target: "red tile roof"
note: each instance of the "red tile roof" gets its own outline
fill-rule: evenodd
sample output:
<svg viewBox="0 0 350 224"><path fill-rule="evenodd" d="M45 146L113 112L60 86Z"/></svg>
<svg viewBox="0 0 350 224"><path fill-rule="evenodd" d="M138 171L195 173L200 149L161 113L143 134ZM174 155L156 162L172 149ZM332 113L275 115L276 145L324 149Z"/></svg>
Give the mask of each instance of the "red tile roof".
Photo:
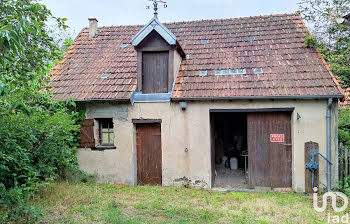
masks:
<svg viewBox="0 0 350 224"><path fill-rule="evenodd" d="M331 96L342 96L340 87L317 51L303 46L306 35L306 27L298 14L284 14L243 18L169 23L164 25L175 34L182 48L189 58L183 61L174 87L173 99L192 98L213 98L258 97ZM88 28L83 29L64 57L51 72L52 90L55 99L64 99L73 98L77 100L110 100L114 99L127 100L136 88L137 74L136 52L130 43L133 37L143 26L113 26L109 27L100 27L98 37L88 39ZM223 69L246 69L246 75L215 75L214 71ZM263 68L263 74L253 74L253 68ZM207 76L199 76L200 70L208 70ZM112 73L106 80L99 78L105 73ZM201 41L208 38L209 43L204 45ZM124 43L130 44L125 48L119 47Z"/></svg>

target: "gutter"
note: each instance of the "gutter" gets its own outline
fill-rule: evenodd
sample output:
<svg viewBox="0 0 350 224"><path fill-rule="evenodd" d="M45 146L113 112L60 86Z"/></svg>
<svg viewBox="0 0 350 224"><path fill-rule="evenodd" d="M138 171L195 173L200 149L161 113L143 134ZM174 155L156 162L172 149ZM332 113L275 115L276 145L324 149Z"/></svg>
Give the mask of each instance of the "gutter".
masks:
<svg viewBox="0 0 350 224"><path fill-rule="evenodd" d="M181 101L198 100L202 101L211 100L245 100L272 99L329 99L329 98L333 99L333 98L337 99L341 99L345 96L341 95L317 95L309 96L311 95L302 96L299 95L295 96L240 96L234 97L236 96L230 97L209 97L205 98L195 97L191 97L185 98L187 97L177 98L172 98L173 101Z"/></svg>
<svg viewBox="0 0 350 224"><path fill-rule="evenodd" d="M123 102L130 101L130 99L128 98L117 98L115 99L97 99L81 100L75 100L75 102L89 103L98 102Z"/></svg>
<svg viewBox="0 0 350 224"><path fill-rule="evenodd" d="M267 99L271 100L278 99L330 99L328 98L337 99L341 99L345 97L342 95L323 95L305 96L301 96L297 95L299 96L247 96L219 97L209 97L205 98L201 97L193 97L171 98L172 101L203 101L224 100L252 100ZM104 99L97 99L79 100L75 100L75 102L88 102L86 103L93 102L125 102L129 101L130 102L134 98L135 90L131 95L130 97L126 98Z"/></svg>
<svg viewBox="0 0 350 224"><path fill-rule="evenodd" d="M329 97L328 102L326 116L326 126L327 144L327 158L330 162L331 160L331 107L333 103L333 99ZM330 192L331 190L331 166L328 162L327 164L327 191Z"/></svg>

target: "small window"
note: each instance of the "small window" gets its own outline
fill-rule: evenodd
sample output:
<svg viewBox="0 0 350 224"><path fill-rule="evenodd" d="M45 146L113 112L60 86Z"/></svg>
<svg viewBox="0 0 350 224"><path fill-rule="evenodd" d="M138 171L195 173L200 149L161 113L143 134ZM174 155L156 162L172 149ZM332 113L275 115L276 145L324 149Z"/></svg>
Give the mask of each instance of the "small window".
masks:
<svg viewBox="0 0 350 224"><path fill-rule="evenodd" d="M104 73L101 77L101 79L106 79L112 74L110 73Z"/></svg>
<svg viewBox="0 0 350 224"><path fill-rule="evenodd" d="M123 49L129 46L128 45L127 43L124 43L120 45L120 48Z"/></svg>
<svg viewBox="0 0 350 224"><path fill-rule="evenodd" d="M228 69L224 70L215 70L215 75L219 76L234 75L245 75L246 73L246 69Z"/></svg>
<svg viewBox="0 0 350 224"><path fill-rule="evenodd" d="M256 39L256 37L254 36L248 36L247 39L247 41L255 41Z"/></svg>
<svg viewBox="0 0 350 224"><path fill-rule="evenodd" d="M111 119L98 119L99 125L99 142L101 146L114 146L114 137L113 120Z"/></svg>
<svg viewBox="0 0 350 224"><path fill-rule="evenodd" d="M254 73L255 74L263 74L263 68L255 68L253 69Z"/></svg>
<svg viewBox="0 0 350 224"><path fill-rule="evenodd" d="M207 76L208 72L207 70L203 70L199 71L199 76Z"/></svg>

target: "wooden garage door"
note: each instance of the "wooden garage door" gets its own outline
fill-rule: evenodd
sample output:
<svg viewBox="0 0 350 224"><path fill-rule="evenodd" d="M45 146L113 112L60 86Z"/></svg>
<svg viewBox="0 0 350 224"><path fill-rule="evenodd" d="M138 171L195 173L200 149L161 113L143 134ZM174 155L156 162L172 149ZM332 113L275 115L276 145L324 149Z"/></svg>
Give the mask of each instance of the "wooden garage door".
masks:
<svg viewBox="0 0 350 224"><path fill-rule="evenodd" d="M248 114L248 146L249 166L249 183L251 187L257 186L272 187L276 188L279 187L292 187L292 157L291 134L291 112L267 112L265 113L252 113ZM284 142L276 142L282 140L274 135L271 142L271 134L284 135Z"/></svg>
<svg viewBox="0 0 350 224"><path fill-rule="evenodd" d="M161 139L161 128L160 124L155 124L137 124L137 176L138 184L161 185L162 183L162 162Z"/></svg>

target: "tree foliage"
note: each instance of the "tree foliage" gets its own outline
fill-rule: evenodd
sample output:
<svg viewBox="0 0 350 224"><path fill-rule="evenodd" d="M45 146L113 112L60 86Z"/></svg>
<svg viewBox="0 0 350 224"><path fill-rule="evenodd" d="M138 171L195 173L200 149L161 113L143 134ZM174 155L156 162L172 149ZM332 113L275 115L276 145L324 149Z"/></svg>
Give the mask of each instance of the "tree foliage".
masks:
<svg viewBox="0 0 350 224"><path fill-rule="evenodd" d="M64 19L56 18L52 16L50 11L43 5L31 0L0 0L0 51L2 56L0 59L0 81L8 86L13 87L13 85L20 86L26 85L26 82L38 81L42 79L47 65L55 58L59 57L61 53L58 48L54 45L53 38L48 35L46 22L50 19L55 19L56 25L61 28L65 28Z"/></svg>
<svg viewBox="0 0 350 224"><path fill-rule="evenodd" d="M307 22L308 27L312 34L309 34L305 40L305 47L313 47L318 49L323 57L329 65L331 70L345 89L350 87L350 27L342 24L337 24L336 19L350 13L350 0L301 0L300 5L300 9L303 17ZM350 109L339 109L339 141L344 143L344 147L350 147ZM350 180L349 176L346 181Z"/></svg>
<svg viewBox="0 0 350 224"><path fill-rule="evenodd" d="M309 29L312 35L308 36L305 41L306 46L311 47L317 47L330 66L332 71L340 80L344 88L350 87L350 27L348 26L336 23L336 19L350 13L350 0L301 0L300 5L301 14L306 21ZM315 38L317 39L317 43L315 43Z"/></svg>
<svg viewBox="0 0 350 224"><path fill-rule="evenodd" d="M78 168L75 153L78 128L77 120L81 119L81 114L75 111L75 103L71 101L63 102L51 100L51 96L47 88L47 74L56 61L60 59L62 52L56 45L48 27L48 21L56 21L55 25L64 33L65 19L55 18L48 9L36 0L0 0L0 111L0 223L18 219L29 213L26 217L40 217L40 211L26 203L27 199L42 185L56 178L62 170ZM67 107L74 108L68 111ZM69 40L66 45L70 44Z"/></svg>
<svg viewBox="0 0 350 224"><path fill-rule="evenodd" d="M339 111L339 141L343 143L345 148L350 148L350 108L345 108L340 110Z"/></svg>

